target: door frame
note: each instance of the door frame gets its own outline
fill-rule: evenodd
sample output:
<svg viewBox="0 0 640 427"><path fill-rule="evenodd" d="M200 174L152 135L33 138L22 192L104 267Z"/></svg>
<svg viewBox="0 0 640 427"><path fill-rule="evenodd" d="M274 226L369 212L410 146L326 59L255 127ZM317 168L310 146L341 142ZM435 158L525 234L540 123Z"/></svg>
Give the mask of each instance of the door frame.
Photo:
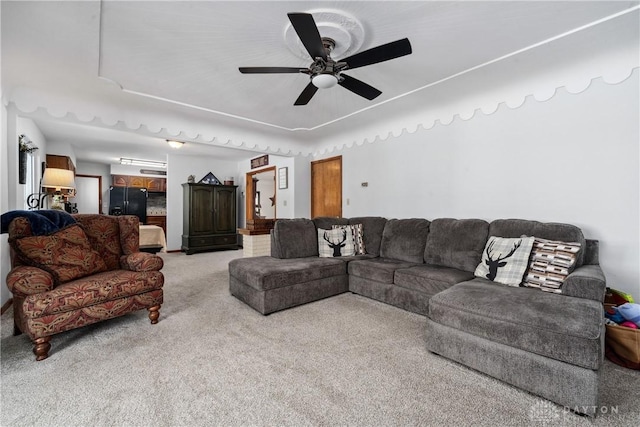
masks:
<svg viewBox="0 0 640 427"><path fill-rule="evenodd" d="M265 168L248 172L246 173L245 182L245 224L247 224L251 221L255 220L254 216L255 212L254 206L255 194L254 196L255 190L253 176L259 174L266 172L273 171L274 175L274 194L277 198L276 173L276 166L272 166ZM277 206L274 206L274 219L277 218Z"/></svg>
<svg viewBox="0 0 640 427"><path fill-rule="evenodd" d="M103 213L102 192L102 177L101 175L97 175L81 174L76 173L75 177L93 178L97 178L98 180L98 198L99 208L98 212L102 215Z"/></svg>

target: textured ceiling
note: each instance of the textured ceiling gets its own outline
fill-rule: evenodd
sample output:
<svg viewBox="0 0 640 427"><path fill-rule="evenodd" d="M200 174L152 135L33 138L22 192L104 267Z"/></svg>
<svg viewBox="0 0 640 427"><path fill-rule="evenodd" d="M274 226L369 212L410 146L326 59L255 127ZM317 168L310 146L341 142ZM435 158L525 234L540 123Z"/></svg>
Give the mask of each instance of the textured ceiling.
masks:
<svg viewBox="0 0 640 427"><path fill-rule="evenodd" d="M73 133L79 159L97 161L104 157L109 140L120 136L97 130L93 138L91 120L99 116L103 122L131 123L119 130L130 134L120 149L146 149L145 144L171 131L154 132L150 127L168 127L158 121L163 114L171 118L174 134L189 129L193 134L178 134L183 140L197 139L208 132L188 122L213 123L244 140L249 135L281 135L292 144L314 140L304 135L319 130L341 132L330 124L337 122L346 127L364 111L375 117L376 106L414 96L437 82L556 37L638 5L638 1L541 2L537 1L439 2L431 1L395 2L334 1L330 2L256 2L184 1L24 2L2 1L2 81L4 102L16 101L21 111L44 107L51 117L37 119L46 137L61 140ZM346 73L383 91L381 96L370 102L338 86L319 91L307 106L292 106L309 79L304 74L240 75L239 66L272 66L307 67L310 63L292 43L287 12L309 12L318 18L333 13L349 16L361 30L356 49L348 47L341 57L406 37L412 42L413 54ZM72 120L54 120L69 113L88 123L81 127ZM228 158L247 157L246 148L226 152Z"/></svg>

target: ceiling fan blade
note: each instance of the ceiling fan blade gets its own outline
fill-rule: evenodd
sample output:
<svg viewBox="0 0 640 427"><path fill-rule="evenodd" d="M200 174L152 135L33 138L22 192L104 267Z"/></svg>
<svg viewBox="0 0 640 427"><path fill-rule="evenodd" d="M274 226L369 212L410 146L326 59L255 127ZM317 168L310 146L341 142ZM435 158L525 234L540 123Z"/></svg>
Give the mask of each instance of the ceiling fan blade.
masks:
<svg viewBox="0 0 640 427"><path fill-rule="evenodd" d="M341 73L341 77L345 79L341 81L337 84L351 91L356 94L361 96L369 100L373 100L383 92L359 80Z"/></svg>
<svg viewBox="0 0 640 427"><path fill-rule="evenodd" d="M305 88L295 102L294 105L306 105L311 99L315 94L317 91L319 89L310 82Z"/></svg>
<svg viewBox="0 0 640 427"><path fill-rule="evenodd" d="M259 73L308 73L308 69L304 68L284 67L239 67L239 71L246 74Z"/></svg>
<svg viewBox="0 0 640 427"><path fill-rule="evenodd" d="M339 62L346 62L349 69L352 69L377 63L382 62L404 56L412 53L411 45L408 38L402 39L372 48L340 60Z"/></svg>
<svg viewBox="0 0 640 427"><path fill-rule="evenodd" d="M322 40L315 22L311 14L303 13L288 13L288 16L292 25L301 41L313 60L318 57L321 57L325 60L327 60L327 55Z"/></svg>

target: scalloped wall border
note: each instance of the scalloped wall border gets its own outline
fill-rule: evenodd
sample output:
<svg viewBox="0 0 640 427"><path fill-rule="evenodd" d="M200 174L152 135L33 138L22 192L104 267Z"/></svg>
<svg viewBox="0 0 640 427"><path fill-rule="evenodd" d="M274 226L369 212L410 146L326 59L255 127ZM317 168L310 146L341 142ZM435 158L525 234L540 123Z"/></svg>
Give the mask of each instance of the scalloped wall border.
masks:
<svg viewBox="0 0 640 427"><path fill-rule="evenodd" d="M269 142L250 142L243 139L221 138L214 135L208 135L192 130L178 130L141 123L128 123L122 120L111 120L95 115L80 115L71 111L61 112L55 109L42 106L35 107L22 105L19 101L3 101L6 105L13 104L18 111L31 117L48 119L53 118L76 124L89 125L162 138L181 138L192 142L250 151L257 151L285 156L307 156L316 157L334 153L341 150L371 143L389 141L394 138L398 138L404 134L412 134L421 129L427 131L438 125L447 126L457 120L468 121L480 114L487 116L494 114L503 108L516 109L520 108L528 102L546 102L552 99L562 90L575 96L586 91L595 83L618 85L638 74L640 67L636 66L623 73L617 72L614 79L611 75L591 78L577 85L554 87L542 92L531 93L517 98L461 109L456 113L436 113L426 120L416 119L412 125L389 129L385 132L374 133L344 142L332 143L307 149L284 149Z"/></svg>
<svg viewBox="0 0 640 427"><path fill-rule="evenodd" d="M377 133L346 142L332 143L318 149L311 155L315 158L336 153L341 150L378 142L387 142L395 138L399 138L404 134L414 134L421 129L425 131L432 130L436 125L449 126L456 121L468 121L479 115L490 116L505 108L513 110L523 107L526 103L533 102L545 103L556 97L561 90L572 95L578 95L585 92L595 84L600 83L610 85L619 85L636 75L640 79L640 65L629 69L627 73L617 73L617 78L609 79L604 76L594 77L577 86L571 85L560 86L549 89L547 93L541 95L534 93L523 95L516 99L506 100L493 103L489 106L469 107L468 111L460 111L456 113L451 113L437 117L431 117L425 121L417 121L408 126L403 126L389 130L385 133Z"/></svg>

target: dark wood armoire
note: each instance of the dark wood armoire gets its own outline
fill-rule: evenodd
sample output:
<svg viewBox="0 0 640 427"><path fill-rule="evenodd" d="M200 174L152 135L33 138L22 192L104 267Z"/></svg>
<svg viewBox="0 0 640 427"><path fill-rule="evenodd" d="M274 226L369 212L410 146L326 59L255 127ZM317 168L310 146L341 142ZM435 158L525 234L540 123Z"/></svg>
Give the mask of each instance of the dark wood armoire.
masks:
<svg viewBox="0 0 640 427"><path fill-rule="evenodd" d="M183 183L183 219L182 250L188 255L198 252L220 249L238 249L236 195L237 186L225 185L216 185L196 183Z"/></svg>

